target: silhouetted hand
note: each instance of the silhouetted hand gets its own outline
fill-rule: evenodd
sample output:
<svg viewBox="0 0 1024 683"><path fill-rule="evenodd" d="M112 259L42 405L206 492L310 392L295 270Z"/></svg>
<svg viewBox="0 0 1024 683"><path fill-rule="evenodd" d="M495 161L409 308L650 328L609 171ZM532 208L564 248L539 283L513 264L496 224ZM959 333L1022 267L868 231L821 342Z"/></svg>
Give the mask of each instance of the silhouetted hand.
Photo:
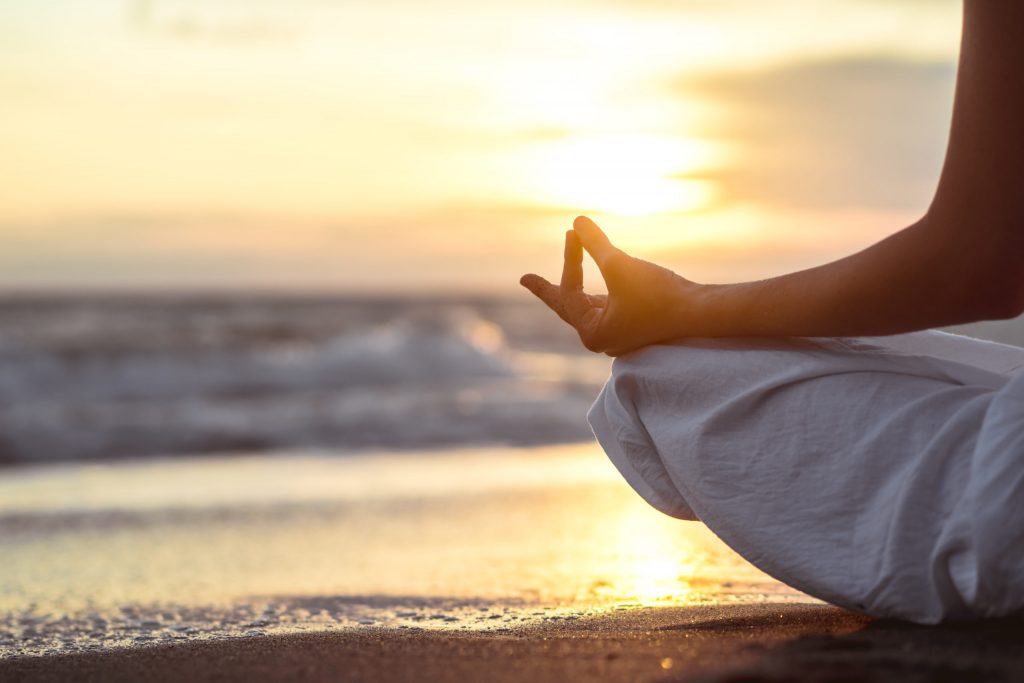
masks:
<svg viewBox="0 0 1024 683"><path fill-rule="evenodd" d="M615 356L647 345L687 334L687 319L692 318L695 296L701 287L658 265L632 257L612 245L605 234L587 217L579 217L574 222L574 229L566 232L564 262L560 285L554 285L538 275L530 274L523 276L520 282L577 331L586 349ZM583 248L594 259L607 285L608 296L589 295L583 291Z"/></svg>

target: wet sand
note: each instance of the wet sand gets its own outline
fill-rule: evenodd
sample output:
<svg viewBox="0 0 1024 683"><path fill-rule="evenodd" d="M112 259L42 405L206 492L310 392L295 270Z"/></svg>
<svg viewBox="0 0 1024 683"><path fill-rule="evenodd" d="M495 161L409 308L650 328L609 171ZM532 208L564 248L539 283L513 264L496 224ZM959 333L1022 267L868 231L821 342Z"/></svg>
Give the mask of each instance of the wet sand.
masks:
<svg viewBox="0 0 1024 683"><path fill-rule="evenodd" d="M556 626L527 626L504 633L459 632L369 628L334 632L209 640L52 656L16 657L0 661L0 679L23 681L251 681L255 680L366 681L648 681L752 682L759 681L1015 681L1024 680L1024 654L1019 646L1024 635L1024 621L1000 621L927 628L867 619L826 605L766 605L643 607Z"/></svg>
<svg viewBox="0 0 1024 683"><path fill-rule="evenodd" d="M698 524L669 519L650 508L625 486L595 447L589 445L562 449L330 457L289 455L8 471L0 489L0 681L252 681L729 681L1024 681L1024 621L923 628L873 621L823 604L761 574Z"/></svg>
<svg viewBox="0 0 1024 683"><path fill-rule="evenodd" d="M415 631L375 628L339 632L209 640L64 655L16 657L0 660L0 679L15 681L246 681L263 680L352 681L670 681L780 681L1024 681L1024 622L1006 621L954 625L932 628L877 621L827 605L766 604L642 608L589 618L570 625L521 628L510 633Z"/></svg>
<svg viewBox="0 0 1024 683"><path fill-rule="evenodd" d="M729 550L702 525L676 521L650 508L620 481L603 456L590 448L330 457L276 456L43 469L9 474L0 487L0 656L47 656L199 640L372 628L495 631L576 621L625 608L703 604L753 604L816 601L761 574Z"/></svg>
<svg viewBox="0 0 1024 683"><path fill-rule="evenodd" d="M113 681L150 680L212 680L241 681L259 679L320 681L489 680L563 681L568 680L622 681L655 680L712 671L725 665L758 658L757 649L809 633L845 634L863 628L865 620L830 608L814 606L745 607L640 608L557 627L527 627L500 634L386 629L366 629L343 632L206 641L65 656L17 658L0 662L0 677L31 681L86 679Z"/></svg>

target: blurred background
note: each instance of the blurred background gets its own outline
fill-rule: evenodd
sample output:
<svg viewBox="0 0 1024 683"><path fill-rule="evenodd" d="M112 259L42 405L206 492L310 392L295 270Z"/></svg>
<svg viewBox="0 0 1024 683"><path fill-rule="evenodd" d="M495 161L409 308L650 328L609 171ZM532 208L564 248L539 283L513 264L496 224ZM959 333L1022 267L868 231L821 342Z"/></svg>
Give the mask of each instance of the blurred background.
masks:
<svg viewBox="0 0 1024 683"><path fill-rule="evenodd" d="M522 272L558 273L562 233L579 212L594 216L620 245L699 281L725 282L769 276L844 255L910 223L926 208L940 168L951 105L959 27L959 3L862 0L567 2L183 0L56 1L47 3L0 2L0 175L0 463L323 446L403 448L471 443L531 444L588 439L582 417L608 366L578 353L572 336L515 285Z"/></svg>
<svg viewBox="0 0 1024 683"><path fill-rule="evenodd" d="M260 0L54 0L0 5L0 75L4 96L1 130L0 273L4 287L151 290L293 290L507 293L523 269L555 267L562 232L577 213L591 213L625 246L678 267L700 281L764 276L846 253L906 224L925 209L940 168L949 117L959 30L959 5L956 1L792 0L771 5L750 0L543 2Z"/></svg>

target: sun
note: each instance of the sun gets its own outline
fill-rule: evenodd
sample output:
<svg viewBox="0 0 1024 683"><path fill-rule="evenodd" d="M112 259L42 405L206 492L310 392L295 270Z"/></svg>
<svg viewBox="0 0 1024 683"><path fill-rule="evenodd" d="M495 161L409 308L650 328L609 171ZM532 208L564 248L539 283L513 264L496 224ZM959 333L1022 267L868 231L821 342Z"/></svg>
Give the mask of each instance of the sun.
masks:
<svg viewBox="0 0 1024 683"><path fill-rule="evenodd" d="M699 140L664 136L628 135L585 135L568 137L539 145L531 156L531 177L537 193L545 203L580 210L627 216L646 216L659 213L694 211L705 207L716 197L716 186L712 181L686 177L709 168L716 158L717 150L711 145Z"/></svg>

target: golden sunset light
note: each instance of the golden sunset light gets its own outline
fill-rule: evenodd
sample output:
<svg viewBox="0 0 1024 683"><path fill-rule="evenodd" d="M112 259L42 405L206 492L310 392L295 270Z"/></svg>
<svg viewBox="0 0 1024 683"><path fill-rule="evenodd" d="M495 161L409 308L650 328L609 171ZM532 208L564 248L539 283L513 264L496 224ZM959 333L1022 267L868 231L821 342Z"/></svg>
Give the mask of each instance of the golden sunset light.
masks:
<svg viewBox="0 0 1024 683"><path fill-rule="evenodd" d="M683 212L704 208L715 196L715 183L684 176L709 170L716 157L711 146L698 140L648 136L605 136L572 137L540 145L531 168L523 174L536 185L526 193L558 207L580 207L584 212L589 210L623 216L642 216L663 212Z"/></svg>
<svg viewBox="0 0 1024 683"><path fill-rule="evenodd" d="M615 578L623 584L618 588L623 597L636 599L646 604L655 604L669 600L683 604L690 596L689 580L693 578L702 561L702 549L691 541L686 549L689 557L667 556L661 552L664 543L665 533L670 527L653 522L650 517L631 511L620 518L615 540L618 549L621 575Z"/></svg>
<svg viewBox="0 0 1024 683"><path fill-rule="evenodd" d="M258 286L270 272L278 286L374 289L395 286L501 289L521 271L556 257L560 235L576 213L601 215L612 237L648 252L726 245L732 267L701 267L719 279L774 271L782 264L741 246L752 232L786 253L788 236L770 231L779 215L812 211L834 254L864 244L863 234L896 230L898 223L849 229L851 216L879 210L915 213L937 175L944 117L923 126L914 100L881 116L860 91L910 92L948 109L955 44L955 4L896 3L896 10L844 0L822 5L801 0L776 8L753 2L710 4L529 3L350 4L167 0L105 1L85 8L74 3L7 5L0 31L5 110L0 126L4 187L0 189L0 273L8 286L38 286L50 270L62 281L101 286L134 282L162 286ZM396 237L417 252L416 263L396 278L379 278L385 245ZM889 130L908 139L898 159L859 138ZM481 228L501 236L508 258L484 268L496 243ZM908 36L900 28L910 21L933 28ZM874 181L860 173L865 163L881 169ZM907 188L896 207L889 195L896 185Z"/></svg>
<svg viewBox="0 0 1024 683"><path fill-rule="evenodd" d="M1024 560L1019 457L1024 441L1024 273L1021 259L1024 1L989 0L0 0L0 681L451 682L527 683L782 680L1020 680Z"/></svg>

